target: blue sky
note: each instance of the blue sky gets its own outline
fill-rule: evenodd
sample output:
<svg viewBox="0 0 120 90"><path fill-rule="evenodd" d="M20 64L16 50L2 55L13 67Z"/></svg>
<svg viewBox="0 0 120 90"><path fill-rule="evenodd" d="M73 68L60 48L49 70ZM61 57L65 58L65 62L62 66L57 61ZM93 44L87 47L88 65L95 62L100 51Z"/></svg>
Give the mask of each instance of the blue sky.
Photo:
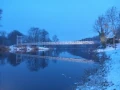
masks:
<svg viewBox="0 0 120 90"><path fill-rule="evenodd" d="M2 18L3 16L1 23L3 26L4 27L0 27L1 30L6 30L4 31L9 32L13 30L18 30L25 34L26 34L30 27L38 27L42 29L46 29L49 33L51 38L55 33L61 41L73 40L77 40L83 38L93 36L95 35L95 32L93 32L93 28L92 28L95 21L99 15L104 14L107 9L113 6L116 6L120 11L120 6L118 5L120 2L119 0L0 0L0 8L4 9L3 10L3 13Z"/></svg>

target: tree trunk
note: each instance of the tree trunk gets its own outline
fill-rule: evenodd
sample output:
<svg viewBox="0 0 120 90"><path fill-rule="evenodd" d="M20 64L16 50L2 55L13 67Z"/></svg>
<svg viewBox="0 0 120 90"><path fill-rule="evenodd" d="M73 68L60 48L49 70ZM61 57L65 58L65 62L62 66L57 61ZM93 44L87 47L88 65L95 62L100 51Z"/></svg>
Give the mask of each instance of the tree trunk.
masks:
<svg viewBox="0 0 120 90"><path fill-rule="evenodd" d="M100 33L99 37L100 36L101 43L104 49L105 47L106 49L106 39L107 41L105 34L104 33Z"/></svg>

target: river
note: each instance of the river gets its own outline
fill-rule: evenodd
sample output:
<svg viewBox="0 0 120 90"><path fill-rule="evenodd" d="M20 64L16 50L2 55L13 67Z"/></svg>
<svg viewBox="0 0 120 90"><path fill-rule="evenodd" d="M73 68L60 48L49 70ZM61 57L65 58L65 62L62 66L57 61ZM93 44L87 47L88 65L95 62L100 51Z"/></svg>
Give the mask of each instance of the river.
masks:
<svg viewBox="0 0 120 90"><path fill-rule="evenodd" d="M94 50L87 50L86 52L85 48L79 49L77 48L67 49L63 48L65 49L51 50L47 51L43 51L28 53L0 53L0 90L74 90L77 84L76 82L82 82L83 79L86 74L86 70L87 71L93 72L91 71L99 67L99 58L98 53L95 53ZM80 62L77 62L74 60L81 60ZM85 58L86 62L81 62L83 60L84 61ZM93 62L89 62L89 60L93 60Z"/></svg>

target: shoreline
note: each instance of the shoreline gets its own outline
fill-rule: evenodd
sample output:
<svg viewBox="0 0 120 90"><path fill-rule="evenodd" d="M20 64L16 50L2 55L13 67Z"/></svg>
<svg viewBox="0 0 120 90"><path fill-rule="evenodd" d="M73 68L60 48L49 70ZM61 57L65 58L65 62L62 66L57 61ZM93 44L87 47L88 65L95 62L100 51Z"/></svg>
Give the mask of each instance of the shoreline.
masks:
<svg viewBox="0 0 120 90"><path fill-rule="evenodd" d="M96 73L93 74L86 78L89 79L82 85L78 85L76 89L77 90L119 90L120 88L120 82L119 78L120 74L119 72L120 68L120 44L118 44L117 47L117 49L112 49L112 51L110 47L110 51L108 47L105 49L104 48L104 52L108 55L106 56L110 56L110 59L109 59L105 61L104 62L101 66Z"/></svg>
<svg viewBox="0 0 120 90"><path fill-rule="evenodd" d="M50 48L42 47L28 47L30 46L22 47L18 47L11 45L13 46L0 46L0 52L30 52L41 51L45 51L50 50Z"/></svg>

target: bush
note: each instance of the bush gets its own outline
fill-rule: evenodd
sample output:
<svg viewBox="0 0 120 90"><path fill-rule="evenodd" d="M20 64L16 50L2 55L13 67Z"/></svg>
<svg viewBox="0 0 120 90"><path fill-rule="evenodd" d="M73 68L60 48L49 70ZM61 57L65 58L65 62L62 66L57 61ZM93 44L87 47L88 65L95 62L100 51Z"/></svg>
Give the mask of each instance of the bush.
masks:
<svg viewBox="0 0 120 90"><path fill-rule="evenodd" d="M113 44L113 38L109 38L108 40L107 38L107 44ZM115 39L115 43L119 43L119 40L117 39Z"/></svg>

